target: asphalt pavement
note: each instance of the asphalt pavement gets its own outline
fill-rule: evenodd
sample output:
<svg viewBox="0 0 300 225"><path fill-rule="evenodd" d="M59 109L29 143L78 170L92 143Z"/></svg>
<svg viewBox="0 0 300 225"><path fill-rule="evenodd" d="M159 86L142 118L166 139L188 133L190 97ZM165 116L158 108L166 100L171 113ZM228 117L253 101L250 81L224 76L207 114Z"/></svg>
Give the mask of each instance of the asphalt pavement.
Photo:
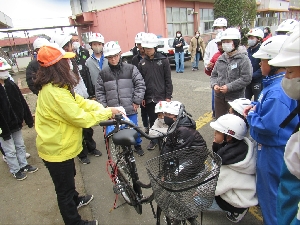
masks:
<svg viewBox="0 0 300 225"><path fill-rule="evenodd" d="M61 225L63 222L58 207L53 184L50 176L42 161L38 156L35 144L35 139L36 135L35 130L24 126L23 134L26 147L31 156L28 160L29 163L40 168L35 174L28 174L28 178L23 181L16 181L9 172L6 164L0 161L1 181L0 185L1 197L0 225L8 224L15 225ZM101 225L131 225L135 224L148 225L154 225L156 221L152 213L150 205L143 205L143 215L138 215L132 206L125 204L122 196L118 196L117 203L118 208L112 210L116 196L113 192L112 187L113 186L106 169L107 156L104 143L102 128L97 125L94 129L94 138L97 143L97 147L104 154L100 157L89 156L92 164L83 165L75 158L77 175L75 176L77 191L81 194L89 193L94 195L94 200L87 206L80 208L79 212L83 219L97 219ZM202 64L200 61L200 71L191 71L191 62L185 62L185 73L177 73L172 66L172 79L174 88L173 95L173 99L184 103L188 112L192 114L197 123L197 127L209 146L211 146L213 138L213 131L209 125L211 119L211 90L209 84L209 78L204 72ZM158 155L158 149L151 151L145 150L150 141L143 138L142 146L146 154L142 157L136 156L138 171L141 181L148 184L149 180L146 172L145 163L148 160ZM225 225L234 224L227 220L225 212L203 212L203 225L220 224ZM239 224L262 225L262 218L259 208L253 207ZM24 74L20 73L15 80L20 78L23 85L25 78ZM151 189L142 192L146 196L151 194ZM35 99L30 93L26 99ZM31 103L31 107L34 107L34 103ZM200 222L200 214L198 219Z"/></svg>

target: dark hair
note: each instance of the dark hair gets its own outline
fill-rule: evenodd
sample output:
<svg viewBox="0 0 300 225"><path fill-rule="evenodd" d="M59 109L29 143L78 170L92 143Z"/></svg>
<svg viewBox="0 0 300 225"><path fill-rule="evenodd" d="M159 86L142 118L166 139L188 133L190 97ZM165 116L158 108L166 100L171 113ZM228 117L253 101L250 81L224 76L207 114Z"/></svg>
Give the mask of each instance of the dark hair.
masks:
<svg viewBox="0 0 300 225"><path fill-rule="evenodd" d="M70 73L70 67L68 62L67 59L62 59L55 63L55 64L48 67L42 67L41 65L37 73L36 79L34 82L34 84L37 89L37 90L41 90L43 86L49 83L51 83L57 85L58 87L62 87L67 86L69 90L71 90L78 84L79 80L79 76L74 74Z"/></svg>
<svg viewBox="0 0 300 225"><path fill-rule="evenodd" d="M233 42L235 50L238 50L238 48L240 44L240 39L233 39Z"/></svg>
<svg viewBox="0 0 300 225"><path fill-rule="evenodd" d="M181 31L176 31L176 35L179 33L182 37L182 35Z"/></svg>
<svg viewBox="0 0 300 225"><path fill-rule="evenodd" d="M269 27L265 27L264 29L268 30L268 33L271 33L271 31Z"/></svg>
<svg viewBox="0 0 300 225"><path fill-rule="evenodd" d="M80 36L76 33L70 33L71 36Z"/></svg>
<svg viewBox="0 0 300 225"><path fill-rule="evenodd" d="M199 32L198 30L194 32L196 36L196 33L199 33L200 36L200 30Z"/></svg>

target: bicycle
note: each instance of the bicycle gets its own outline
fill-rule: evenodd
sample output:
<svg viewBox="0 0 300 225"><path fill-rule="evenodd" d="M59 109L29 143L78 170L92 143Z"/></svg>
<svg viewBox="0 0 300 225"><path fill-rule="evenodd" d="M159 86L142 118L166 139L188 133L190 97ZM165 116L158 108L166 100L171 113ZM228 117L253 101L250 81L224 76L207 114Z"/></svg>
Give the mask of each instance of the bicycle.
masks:
<svg viewBox="0 0 300 225"><path fill-rule="evenodd" d="M157 139L161 139L165 136L150 136L134 124L129 121L123 119L123 114L116 114L114 120L111 120L100 122L100 126L114 126L114 129L108 132L104 132L104 136L108 158L107 166L107 170L114 184L113 190L116 195L121 194L127 204L134 207L138 214L142 214L142 204L150 203L153 214L155 215L154 207L152 203L153 199L153 194L147 197L143 196L142 192L142 188L148 189L151 188L151 184L145 184L140 181L132 148L131 146L135 144L135 140L138 132L144 137L150 140ZM120 128L122 124L134 129L124 129ZM113 207L116 208L117 196ZM159 140L159 149L161 144ZM110 165L110 172L109 170Z"/></svg>
<svg viewBox="0 0 300 225"><path fill-rule="evenodd" d="M173 218L178 219L178 216L170 214L158 198L159 192L157 188L158 184L156 176L149 166L153 162L174 154L178 154L178 151L159 156L147 161L146 166L148 175L150 179L151 183L147 184L142 183L139 178L131 145L135 145L135 140L137 136L137 130L144 137L150 140L155 139L162 139L175 130L181 117L189 115L185 110L184 105L182 105L179 111L178 118L172 125L166 134L159 136L149 136L138 127L126 120L122 120L123 116L121 114L117 114L113 120L104 121L100 123L100 126L115 126L113 130L104 135L108 157L107 170L108 170L109 165L111 169L110 176L114 184L113 190L116 195L121 194L123 197L126 203L134 207L138 214L142 214L142 204L150 203L153 215L157 219L156 224L159 225L163 223L170 225ZM197 181L194 187L198 187L212 180L214 186L213 191L214 193L218 172L217 170L215 175L216 176L208 177L209 172L199 174L198 170L198 175L194 182ZM180 165L182 169L178 155L176 160L172 163L173 167L165 168L164 172L168 171L168 174L165 174L166 178L174 177L173 173L180 170ZM151 188L152 185L153 193L147 197L142 196L142 188ZM152 202L154 198L157 203L157 211L155 212ZM213 157L217 158L216 156L207 154L206 159L214 160ZM120 125L125 125L133 129L120 129ZM185 219L190 218L185 216L179 218L185 225ZM210 171L218 169L211 165ZM159 148L161 151L161 143L159 140ZM115 199L114 209L116 204L117 198ZM210 201L206 201L209 203L205 206L209 206ZM110 152L110 141L112 149ZM203 158L200 154L198 158ZM182 183L186 185L187 181ZM212 178L207 180L207 177ZM162 171L158 172L161 174Z"/></svg>

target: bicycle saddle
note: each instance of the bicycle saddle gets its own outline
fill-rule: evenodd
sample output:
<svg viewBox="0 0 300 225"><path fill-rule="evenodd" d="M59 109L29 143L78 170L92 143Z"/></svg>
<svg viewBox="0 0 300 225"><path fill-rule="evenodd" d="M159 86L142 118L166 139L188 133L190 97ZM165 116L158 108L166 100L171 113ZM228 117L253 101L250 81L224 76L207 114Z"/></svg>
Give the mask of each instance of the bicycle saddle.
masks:
<svg viewBox="0 0 300 225"><path fill-rule="evenodd" d="M135 139L137 138L138 134L136 130L132 129L123 129L114 134L112 138L114 144L117 145L124 145L126 146L135 145L136 143Z"/></svg>

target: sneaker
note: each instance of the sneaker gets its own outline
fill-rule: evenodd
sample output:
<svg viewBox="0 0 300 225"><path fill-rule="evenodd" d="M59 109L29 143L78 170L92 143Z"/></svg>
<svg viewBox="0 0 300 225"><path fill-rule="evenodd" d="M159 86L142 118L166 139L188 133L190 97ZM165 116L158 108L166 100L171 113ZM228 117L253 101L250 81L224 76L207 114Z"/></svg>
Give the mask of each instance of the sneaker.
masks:
<svg viewBox="0 0 300 225"><path fill-rule="evenodd" d="M96 220L92 221L83 221L83 225L98 225L98 221Z"/></svg>
<svg viewBox="0 0 300 225"><path fill-rule="evenodd" d="M154 150L157 145L158 144L152 141L149 142L151 143L147 146L147 150Z"/></svg>
<svg viewBox="0 0 300 225"><path fill-rule="evenodd" d="M87 165L85 164L90 164L90 160L86 157L81 158L79 157L78 157L79 160L82 164Z"/></svg>
<svg viewBox="0 0 300 225"><path fill-rule="evenodd" d="M135 150L135 151L139 156L143 156L144 155L144 151L142 150L141 145L136 145L138 146L134 146Z"/></svg>
<svg viewBox="0 0 300 225"><path fill-rule="evenodd" d="M21 181L22 180L26 179L27 177L27 175L20 170L16 173L11 174L16 178L16 179Z"/></svg>
<svg viewBox="0 0 300 225"><path fill-rule="evenodd" d="M226 216L228 220L230 220L232 222L236 223L240 221L246 214L248 211L248 207L245 211L239 214L240 213L235 213L227 212Z"/></svg>
<svg viewBox="0 0 300 225"><path fill-rule="evenodd" d="M101 156L102 154L99 150L95 149L90 152L88 153L91 154L97 157Z"/></svg>
<svg viewBox="0 0 300 225"><path fill-rule="evenodd" d="M38 169L38 168L32 166L28 164L27 165L20 169L22 173L23 172L33 173L39 170Z"/></svg>
<svg viewBox="0 0 300 225"><path fill-rule="evenodd" d="M26 152L25 155L26 155L26 159L30 158L31 155L30 154Z"/></svg>
<svg viewBox="0 0 300 225"><path fill-rule="evenodd" d="M195 71L197 69L193 68L192 67L192 71Z"/></svg>
<svg viewBox="0 0 300 225"><path fill-rule="evenodd" d="M93 199L93 195L88 195L79 197L78 196L79 202L77 206L77 209L81 208L80 207L88 205Z"/></svg>

